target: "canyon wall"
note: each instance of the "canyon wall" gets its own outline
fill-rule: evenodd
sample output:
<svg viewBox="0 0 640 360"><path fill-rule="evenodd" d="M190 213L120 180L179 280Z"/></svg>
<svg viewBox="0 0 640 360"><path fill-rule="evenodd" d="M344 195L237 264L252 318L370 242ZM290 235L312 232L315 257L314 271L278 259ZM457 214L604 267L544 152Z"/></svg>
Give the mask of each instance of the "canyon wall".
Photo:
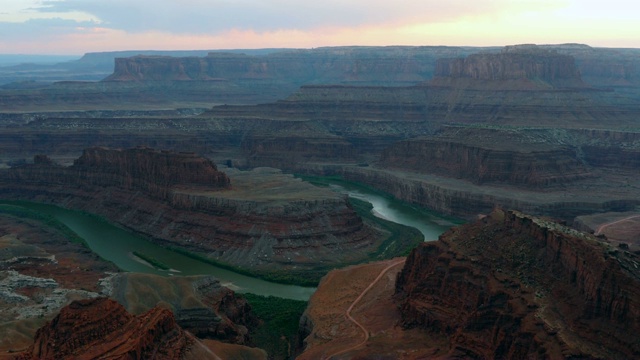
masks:
<svg viewBox="0 0 640 360"><path fill-rule="evenodd" d="M45 184L49 186L72 186L101 187L114 186L129 190L140 190L151 196L167 200L173 187L203 188L210 191L230 188L230 179L223 173L218 171L216 165L209 160L198 156L194 153L176 153L156 151L149 148L139 148L122 151L103 148L91 148L85 150L80 158L74 161L74 165L68 168L57 167L45 156L35 156L34 165L14 168L9 173L10 181L26 183Z"/></svg>
<svg viewBox="0 0 640 360"><path fill-rule="evenodd" d="M493 129L463 128L446 128L436 136L429 138L418 138L397 142L384 150L379 163L386 168L407 170L419 173L437 174L449 177L465 179L476 184L500 182L526 187L545 187L553 184L570 182L591 177L588 168L577 158L575 150L567 146L562 146L536 141L517 131Z"/></svg>
<svg viewBox="0 0 640 360"><path fill-rule="evenodd" d="M421 245L410 254L396 284L396 295L400 301L404 327L420 327L426 331L448 336L450 340L450 355L489 358L558 357L633 358L640 355L637 333L640 329L640 275L637 269L640 260L637 255L616 249L592 236L549 221L512 211L497 210L483 220L456 228L442 235L438 242Z"/></svg>
<svg viewBox="0 0 640 360"><path fill-rule="evenodd" d="M623 86L638 85L640 64L637 60L638 49L626 49L596 48L578 44L561 44L557 45L516 45L503 48L495 47L340 47L299 50L283 49L262 53L237 51L233 53L213 52L203 57L199 54L172 57L150 54L125 53L112 55L111 59L115 58L114 72L105 81L131 81L140 82L173 80L180 81L244 80L263 81L269 79L287 80L297 84L344 84L348 83L377 84L397 84L416 83L438 77L453 75L487 80L524 78L537 79L559 86L584 86L579 78L578 73L592 86ZM459 58L478 53L465 60ZM492 58L491 62L486 61L488 57Z"/></svg>
<svg viewBox="0 0 640 360"><path fill-rule="evenodd" d="M176 323L183 329L202 339L212 339L231 344L248 344L250 340L248 333L257 326L258 321L246 299L221 284L219 280L212 276L172 276L168 277L148 274L134 273L122 273L109 278L109 297L115 300L134 315L142 314L154 308L159 304L168 309L174 314ZM186 297L190 300L185 302Z"/></svg>
<svg viewBox="0 0 640 360"><path fill-rule="evenodd" d="M271 102L285 98L301 86L319 84L409 86L431 80L448 78L451 73L463 74L465 67L468 75L503 79L490 81L495 89L529 90L594 87L637 96L640 79L639 51L635 49L618 49L596 48L578 44L522 46L509 47L501 54L500 47L343 47L308 49L235 50L227 52L213 52L206 56L204 52L118 52L87 55L81 60L43 69L29 69L0 76L0 82L23 79L30 80L7 85L0 89L0 106L7 111L35 111L94 109L137 109L142 108L165 109L169 107L209 107L215 104L257 104ZM537 55L537 60L514 61L514 53L533 50L547 55ZM585 84L570 77L573 71L563 58L574 57ZM462 66L465 60L459 59L478 52L475 65ZM501 61L484 61L490 54L512 59ZM100 82L90 82L108 73L109 60L113 73ZM440 85L451 86L451 82L438 80ZM51 80L68 80L51 84ZM473 79L465 76L457 81ZM452 59L438 63L437 59ZM555 57L548 56L553 52L557 53Z"/></svg>

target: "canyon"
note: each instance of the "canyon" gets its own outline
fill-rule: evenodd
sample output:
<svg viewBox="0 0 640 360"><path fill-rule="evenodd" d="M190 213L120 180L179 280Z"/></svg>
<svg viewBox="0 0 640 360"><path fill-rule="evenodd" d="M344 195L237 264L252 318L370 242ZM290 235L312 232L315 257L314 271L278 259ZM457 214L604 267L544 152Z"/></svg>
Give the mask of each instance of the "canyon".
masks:
<svg viewBox="0 0 640 360"><path fill-rule="evenodd" d="M7 85L0 92L0 198L50 203L95 214L162 244L206 256L210 260L284 280L290 274L321 282L300 322L298 358L537 358L638 358L638 217L640 213L639 53L637 49L603 49L579 44L482 47L352 47L199 54L176 57L127 53L115 60L115 70L99 82ZM119 317L134 320L160 303L174 318L142 315L146 323L173 321L196 336L216 339L210 350L234 346L245 351L255 321L244 301L210 277L168 278L138 274L108 275L109 295L133 314ZM419 245L406 257L358 265L354 264L402 255L396 252L372 258L389 234L359 216L344 196L311 185L287 173L329 177L360 183L413 205L470 221L445 233L438 241ZM85 275L64 285L66 295L35 321L7 325L13 338L21 340L13 351L25 351L38 328L71 300L107 294L98 283L113 266L87 259ZM2 279L20 279L39 285L10 292L13 299L50 292L54 284L36 271L52 271L47 259L55 252L37 253L3 268ZM23 246L9 235L2 246ZM185 294L195 302L187 304L179 300ZM119 54L99 54L112 61ZM27 301L42 304L40 295Z"/></svg>

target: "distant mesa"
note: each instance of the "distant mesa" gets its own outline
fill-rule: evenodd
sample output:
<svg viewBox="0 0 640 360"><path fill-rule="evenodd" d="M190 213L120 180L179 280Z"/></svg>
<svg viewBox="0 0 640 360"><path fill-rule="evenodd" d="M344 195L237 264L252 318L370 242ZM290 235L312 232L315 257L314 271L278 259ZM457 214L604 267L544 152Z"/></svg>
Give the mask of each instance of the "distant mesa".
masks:
<svg viewBox="0 0 640 360"><path fill-rule="evenodd" d="M465 58L445 59L439 59L436 63L434 78L430 83L431 85L444 86L458 85L463 84L474 87L484 87L496 90L535 90L577 88L585 88L586 84L582 80L573 56L561 54L554 50L539 47L535 45L517 45L505 47L500 53L481 53L469 55Z"/></svg>

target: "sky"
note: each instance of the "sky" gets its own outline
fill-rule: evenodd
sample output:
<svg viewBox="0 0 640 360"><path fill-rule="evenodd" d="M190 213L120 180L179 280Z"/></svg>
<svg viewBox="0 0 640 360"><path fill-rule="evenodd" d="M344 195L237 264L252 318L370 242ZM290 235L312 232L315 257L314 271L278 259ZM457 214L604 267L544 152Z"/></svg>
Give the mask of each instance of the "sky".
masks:
<svg viewBox="0 0 640 360"><path fill-rule="evenodd" d="M52 54L79 55L89 52L127 50L191 50L277 48L309 48L325 46L366 45L406 45L497 46L528 43L543 44L580 43L602 47L640 47L640 6L634 0L351 0L47 0L0 0L0 54Z"/></svg>

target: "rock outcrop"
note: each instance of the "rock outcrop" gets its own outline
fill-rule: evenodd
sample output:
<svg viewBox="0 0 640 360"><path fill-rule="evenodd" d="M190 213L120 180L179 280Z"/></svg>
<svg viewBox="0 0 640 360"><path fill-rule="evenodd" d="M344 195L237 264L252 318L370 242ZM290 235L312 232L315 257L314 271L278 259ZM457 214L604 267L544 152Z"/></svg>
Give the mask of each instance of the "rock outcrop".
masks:
<svg viewBox="0 0 640 360"><path fill-rule="evenodd" d="M121 359L181 359L194 358L192 348L200 346L195 338L181 329L176 323L173 314L167 309L155 308L139 316L133 316L115 301L105 298L75 301L61 310L60 314L37 332L34 343L29 350L17 357L17 359L51 359L74 358L92 359L105 357ZM207 358L216 358L212 352Z"/></svg>
<svg viewBox="0 0 640 360"><path fill-rule="evenodd" d="M67 231L54 222L36 216L22 207L3 204L0 208L0 358L7 354L22 351L32 343L36 330L42 326L72 300L91 298L100 296L103 290L103 281L113 273L119 271L115 265L106 261L78 242L72 242Z"/></svg>
<svg viewBox="0 0 640 360"><path fill-rule="evenodd" d="M19 167L10 172L10 177L12 181L18 182L46 184L50 186L61 185L65 186L104 187L114 186L132 191L140 190L151 196L167 200L173 188L182 187L212 191L230 188L230 180L225 174L219 171L214 163L193 153L181 153L156 151L149 148L138 148L126 150L115 150L103 148L91 148L85 150L82 156L75 161L73 166L68 168L56 167L54 163L44 155L35 156L33 166Z"/></svg>
<svg viewBox="0 0 640 360"><path fill-rule="evenodd" d="M427 332L450 337L449 355L480 358L573 357L625 359L640 356L640 343L637 335L640 330L640 260L638 256L598 241L594 236L577 231L551 221L533 217L514 211L496 210L489 216L475 223L455 228L442 235L438 242L421 245L410 254L396 284L396 294L400 302L404 327L420 327Z"/></svg>

